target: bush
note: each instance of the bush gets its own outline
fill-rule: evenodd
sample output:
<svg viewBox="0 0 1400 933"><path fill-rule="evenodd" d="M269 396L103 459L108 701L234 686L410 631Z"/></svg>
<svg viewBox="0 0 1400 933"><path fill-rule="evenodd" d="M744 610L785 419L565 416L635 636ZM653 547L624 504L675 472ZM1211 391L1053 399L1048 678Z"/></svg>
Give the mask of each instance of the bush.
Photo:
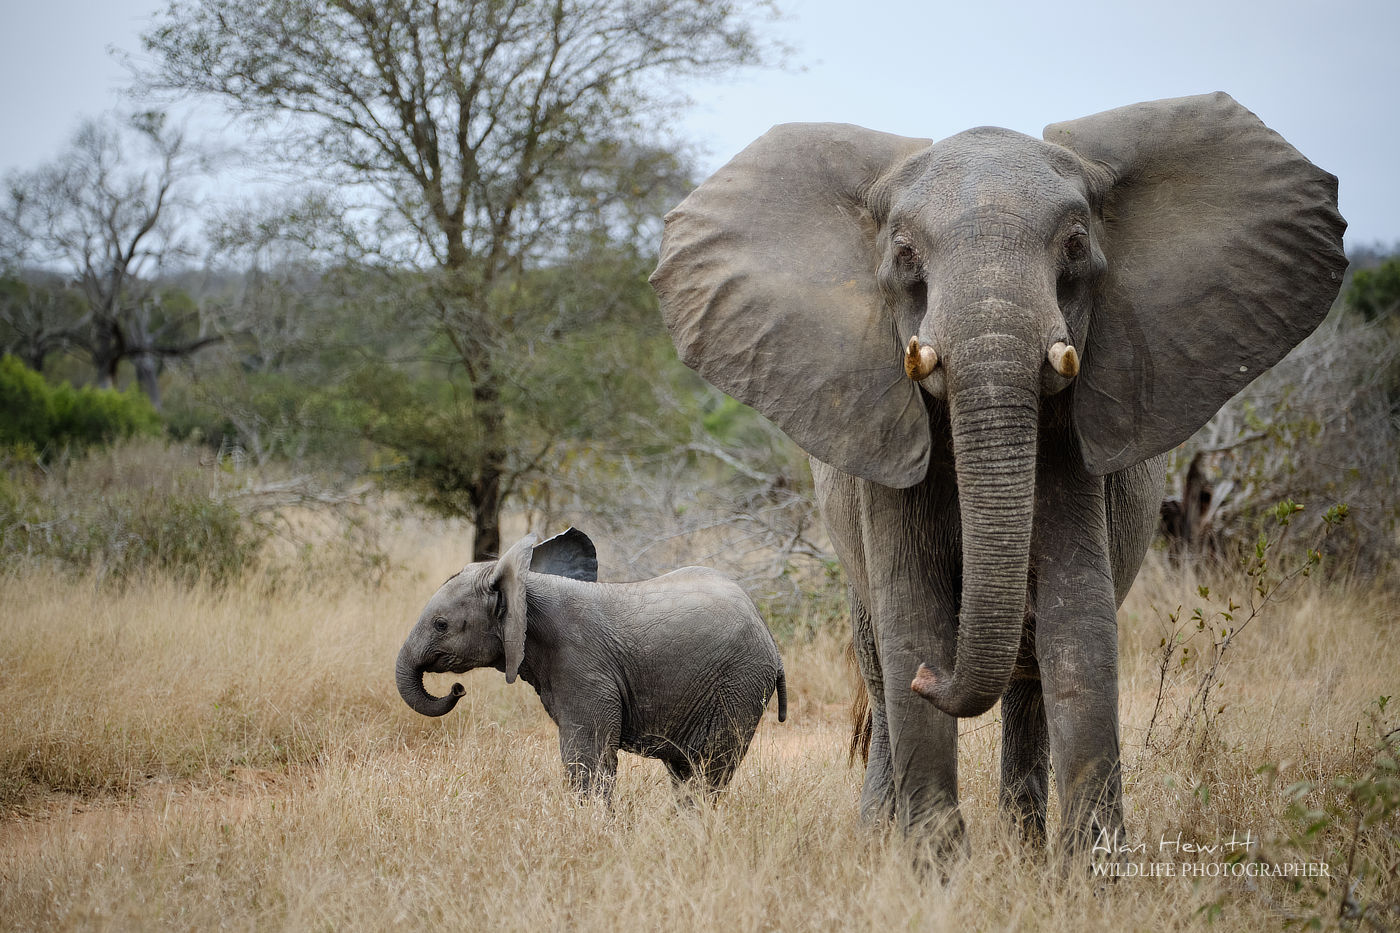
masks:
<svg viewBox="0 0 1400 933"><path fill-rule="evenodd" d="M1327 541L1330 572L1352 573L1363 579L1394 573L1400 566L1400 479L1395 472L1400 450L1400 320L1367 320L1362 316L1340 307L1299 347L1235 397L1188 442L1169 455L1169 476L1183 480L1179 506L1199 509L1200 543L1226 558L1249 553L1260 532L1271 525L1271 511L1279 501L1292 498L1315 507L1343 501L1350 507L1347 525ZM1204 485L1190 482L1194 464Z"/></svg>
<svg viewBox="0 0 1400 933"><path fill-rule="evenodd" d="M1355 269L1346 293L1347 303L1369 321L1380 320L1393 315L1400 309L1400 255L1392 255L1373 267Z"/></svg>
<svg viewBox="0 0 1400 933"><path fill-rule="evenodd" d="M88 387L74 388L71 384L49 385L40 374L29 369L14 356L0 357L0 447L27 446L47 456L65 448L83 448L108 444L118 439L140 435L155 435L161 432L160 418L147 398L134 388L125 392Z"/></svg>
<svg viewBox="0 0 1400 933"><path fill-rule="evenodd" d="M15 572L30 564L56 564L64 570L89 573L119 581L154 571L188 582L203 579L222 584L237 578L257 555L265 535L218 493L218 467L203 467L178 448L150 441L122 444L78 458L55 463L44 470L24 470L11 461L0 475L0 564Z"/></svg>

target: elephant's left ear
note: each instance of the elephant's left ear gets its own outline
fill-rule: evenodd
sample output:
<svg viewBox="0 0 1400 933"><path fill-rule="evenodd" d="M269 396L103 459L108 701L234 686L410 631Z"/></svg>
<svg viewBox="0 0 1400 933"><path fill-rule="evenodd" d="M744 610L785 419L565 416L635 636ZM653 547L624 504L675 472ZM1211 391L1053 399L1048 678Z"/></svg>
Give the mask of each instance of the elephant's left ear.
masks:
<svg viewBox="0 0 1400 933"><path fill-rule="evenodd" d="M1086 466L1097 474L1113 472L1172 448L1209 420L1224 402L1282 357L1321 323L1338 291L1347 262L1341 245L1345 223L1337 209L1337 179L1314 165L1227 94L1219 93L1132 105L1045 128L1044 138L1076 152L1096 176L1102 203L1101 246L1109 264L1088 336L1073 405Z"/></svg>
<svg viewBox="0 0 1400 933"><path fill-rule="evenodd" d="M504 669L507 684L516 680L523 657L527 623L528 597L524 575L530 568L533 551L538 540L535 534L527 534L498 559L491 581L492 588L498 593L504 606L505 617L502 627L502 638L505 658Z"/></svg>
<svg viewBox="0 0 1400 933"><path fill-rule="evenodd" d="M587 582L598 582L598 566L595 546L586 534L576 528L571 527L565 531L536 545L530 563L530 568L533 572L553 574Z"/></svg>

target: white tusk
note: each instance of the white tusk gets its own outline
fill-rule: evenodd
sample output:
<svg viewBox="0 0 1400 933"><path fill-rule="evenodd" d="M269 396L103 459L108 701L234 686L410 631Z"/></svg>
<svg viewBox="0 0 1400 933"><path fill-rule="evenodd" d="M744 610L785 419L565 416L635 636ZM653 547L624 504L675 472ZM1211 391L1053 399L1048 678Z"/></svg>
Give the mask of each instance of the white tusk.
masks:
<svg viewBox="0 0 1400 933"><path fill-rule="evenodd" d="M912 336L907 346L904 364L906 374L912 381L921 381L929 376L938 365L938 358L936 352L930 347L920 345L917 336Z"/></svg>
<svg viewBox="0 0 1400 933"><path fill-rule="evenodd" d="M1049 348L1047 356L1050 364L1055 371L1065 378L1073 378L1079 372L1079 362L1077 353L1073 346L1068 345L1061 341L1054 344Z"/></svg>

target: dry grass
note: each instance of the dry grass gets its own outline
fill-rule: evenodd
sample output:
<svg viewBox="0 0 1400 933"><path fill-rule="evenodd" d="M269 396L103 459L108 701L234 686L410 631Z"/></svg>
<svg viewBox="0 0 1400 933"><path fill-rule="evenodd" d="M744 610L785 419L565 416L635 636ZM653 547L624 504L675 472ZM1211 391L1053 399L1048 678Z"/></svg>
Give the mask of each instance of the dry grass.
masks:
<svg viewBox="0 0 1400 933"><path fill-rule="evenodd" d="M461 535L444 526L406 521L387 542L418 573L391 575L379 589L333 576L217 590L152 580L115 590L34 571L0 579L0 929L733 929L737 930L1192 929L1219 910L1223 929L1273 928L1294 914L1336 917L1336 903L1270 880L1133 878L1105 888L1066 878L1012 841L995 815L997 713L964 723L961 771L971 853L942 884L918 871L903 844L868 833L855 819L860 773L845 766L847 675L842 636L828 629L784 651L793 706L788 724L767 717L734 784L717 804L679 810L657 763L625 756L613 813L575 803L562 787L555 732L530 689L482 671L466 678L467 696L443 721L416 717L397 698L390 670L401 639L427 595L462 562ZM1370 762L1366 709L1379 696L1400 694L1400 648L1394 612L1380 593L1312 589L1260 620L1233 646L1223 682L1226 705L1206 755L1196 755L1190 728L1146 755L1141 742L1157 695L1157 652L1167 610L1198 604L1197 583L1150 564L1122 612L1124 753L1130 828L1155 851L1160 835L1207 843L1247 829L1275 857L1329 859L1349 842L1345 826L1329 827L1306 842L1291 841L1287 787L1302 778L1327 783ZM1169 676L1163 714L1176 726L1199 669L1192 663ZM1392 815L1388 831L1365 836L1362 852L1382 863L1399 852ZM1357 891L1372 903L1400 901L1396 879L1372 876Z"/></svg>

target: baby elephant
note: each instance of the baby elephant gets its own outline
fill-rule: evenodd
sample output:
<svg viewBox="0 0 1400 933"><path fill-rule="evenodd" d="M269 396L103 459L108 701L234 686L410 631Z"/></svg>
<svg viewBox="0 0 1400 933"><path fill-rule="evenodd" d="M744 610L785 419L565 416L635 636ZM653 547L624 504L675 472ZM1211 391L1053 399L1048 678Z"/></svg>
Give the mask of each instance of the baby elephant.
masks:
<svg viewBox="0 0 1400 933"><path fill-rule="evenodd" d="M504 671L508 684L519 676L534 687L559 730L561 753L572 786L610 798L619 749L663 761L677 786L695 776L711 794L725 787L743 757L770 697L777 691L779 721L786 719L786 679L776 644L750 599L737 584L709 568L689 567L638 583L598 584L596 552L588 537L574 528L541 543L529 534L495 562L473 562L443 584L426 606L399 653L396 670L398 690L411 709L436 717L451 711L464 691L457 683L447 697L433 697L423 687L424 672L464 672L484 666Z"/></svg>

